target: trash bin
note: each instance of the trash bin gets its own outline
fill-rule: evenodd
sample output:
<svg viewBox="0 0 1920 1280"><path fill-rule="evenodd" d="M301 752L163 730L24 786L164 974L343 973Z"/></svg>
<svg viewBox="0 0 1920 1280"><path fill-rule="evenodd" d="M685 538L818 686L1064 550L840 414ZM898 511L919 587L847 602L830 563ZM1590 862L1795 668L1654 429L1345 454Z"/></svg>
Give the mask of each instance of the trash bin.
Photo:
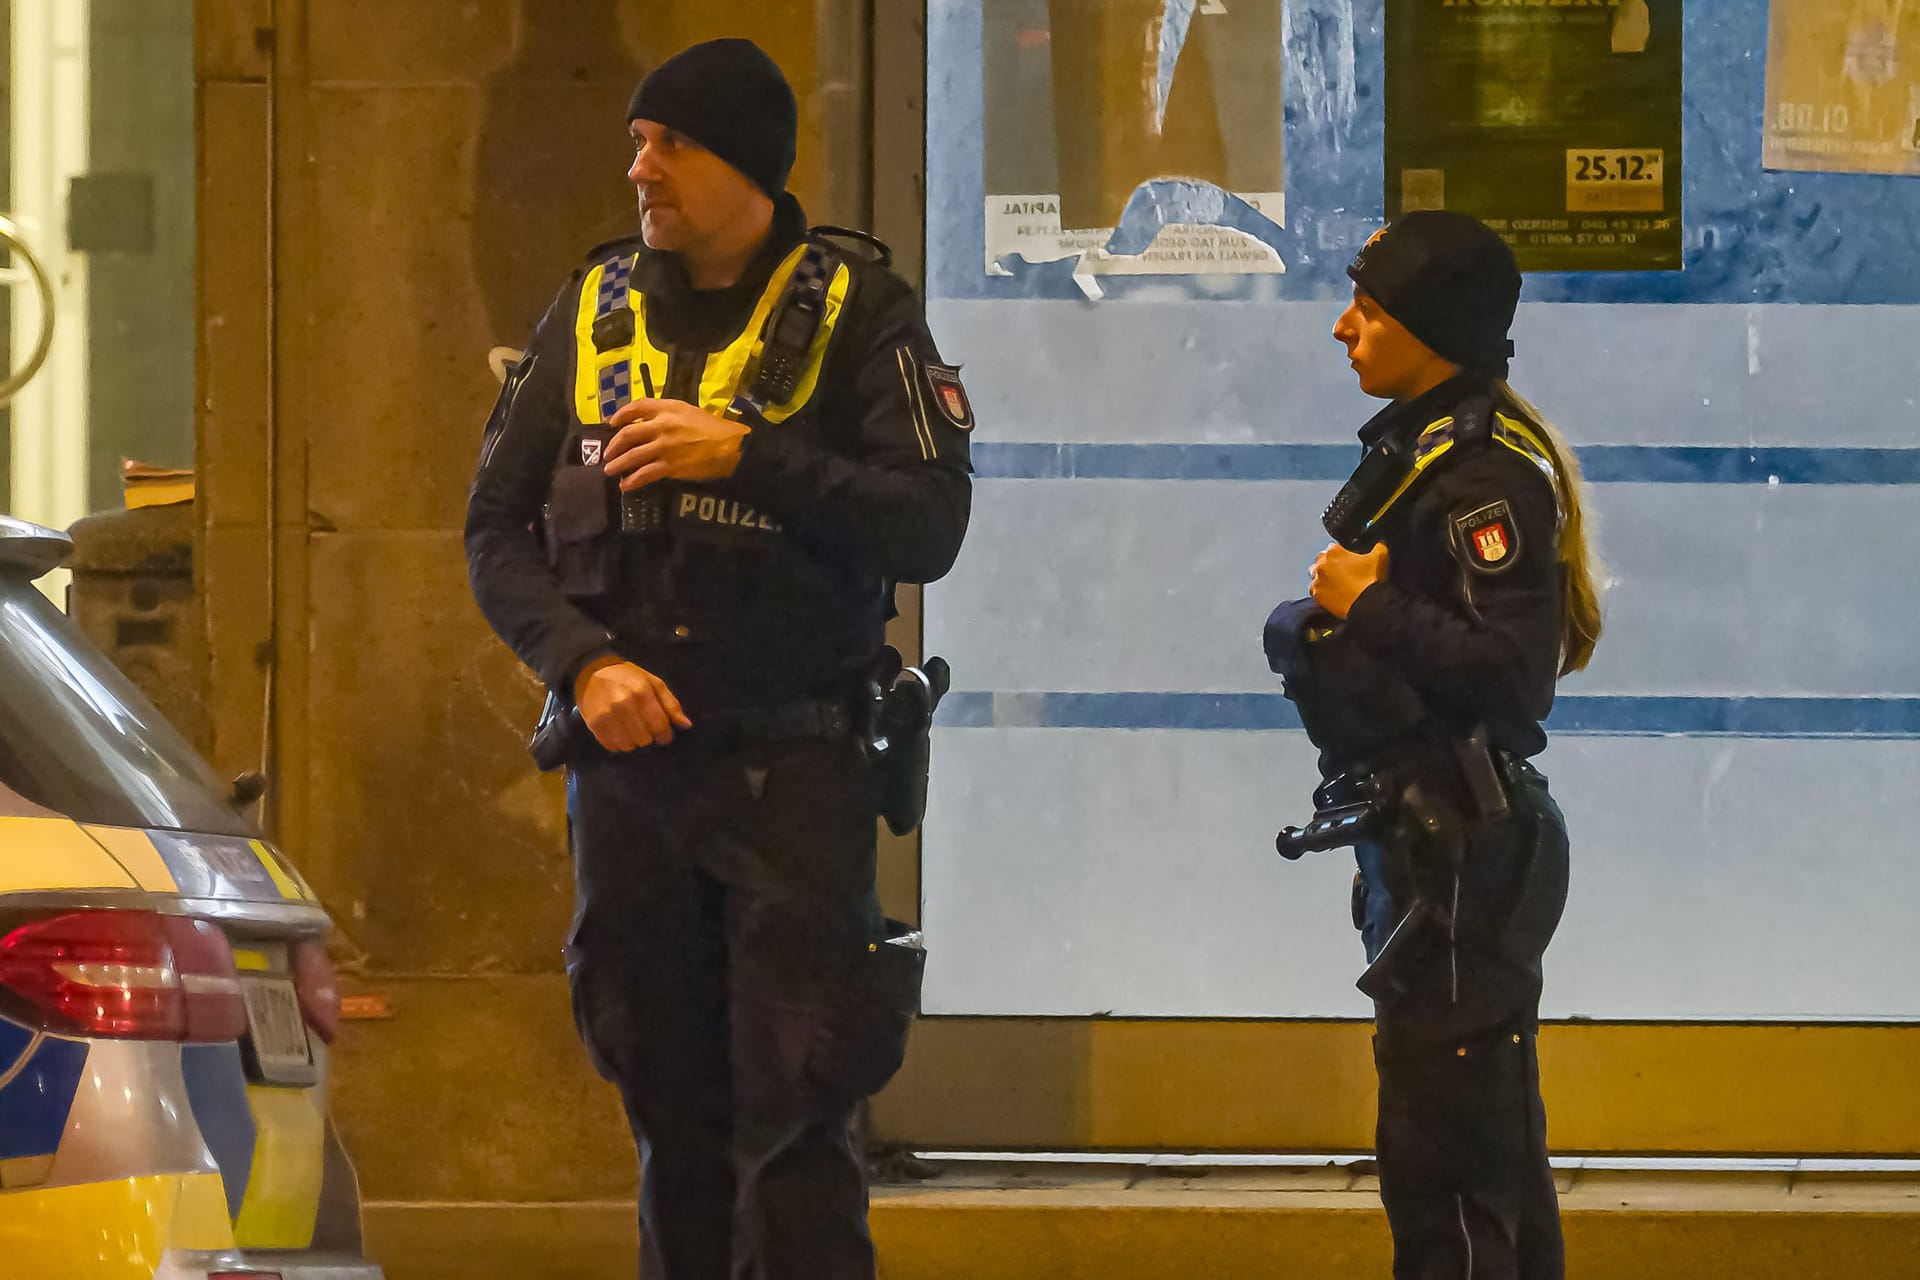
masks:
<svg viewBox="0 0 1920 1280"><path fill-rule="evenodd" d="M193 574L195 504L186 502L109 512L81 519L69 529L76 549L69 563L73 576L67 611L74 622L204 755L211 748L211 724L207 709L208 654Z"/></svg>

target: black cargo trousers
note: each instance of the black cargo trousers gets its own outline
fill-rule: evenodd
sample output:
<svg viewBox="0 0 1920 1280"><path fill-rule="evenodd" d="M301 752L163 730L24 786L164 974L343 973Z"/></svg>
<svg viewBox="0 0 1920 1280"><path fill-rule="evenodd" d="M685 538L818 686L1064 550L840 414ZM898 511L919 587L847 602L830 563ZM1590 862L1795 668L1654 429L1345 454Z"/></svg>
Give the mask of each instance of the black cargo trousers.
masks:
<svg viewBox="0 0 1920 1280"><path fill-rule="evenodd" d="M1420 892L1453 897L1454 929L1425 950L1406 993L1376 1003L1375 1055L1379 1086L1376 1145L1381 1192L1394 1242L1394 1280L1562 1280L1564 1257L1555 1183L1550 1169L1536 1048L1542 956L1565 908L1569 867L1566 825L1542 775L1524 763L1509 765L1510 814L1471 839L1456 884L1421 883ZM1388 850L1386 884L1368 884L1368 893L1392 892L1397 909L1412 896L1406 861Z"/></svg>
<svg viewBox="0 0 1920 1280"><path fill-rule="evenodd" d="M870 765L857 735L723 748L702 743L698 726L670 744L616 756L591 751L568 776L569 813L576 874L576 911L566 955L576 1018L596 1067L620 1089L641 1158L641 1274L648 1280L873 1280L875 1257L868 1229L866 1172L850 1128L854 1107L871 1086L872 1056L857 1043L840 978L884 928L875 890L876 802Z"/></svg>

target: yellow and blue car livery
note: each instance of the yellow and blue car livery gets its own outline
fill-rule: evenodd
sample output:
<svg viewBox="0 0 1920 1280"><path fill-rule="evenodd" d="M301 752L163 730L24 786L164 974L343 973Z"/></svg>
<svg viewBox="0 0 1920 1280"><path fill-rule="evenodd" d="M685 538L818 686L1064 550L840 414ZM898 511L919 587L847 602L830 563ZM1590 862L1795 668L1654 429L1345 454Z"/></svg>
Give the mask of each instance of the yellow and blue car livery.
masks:
<svg viewBox="0 0 1920 1280"><path fill-rule="evenodd" d="M263 1280L380 1280L380 1269L362 1257L357 1179L327 1115L327 1050L339 1009L323 945L329 919L297 871L241 819L204 764L138 693L30 584L64 555L64 536L0 516L0 1274L49 1280L179 1280L256 1276Z"/></svg>

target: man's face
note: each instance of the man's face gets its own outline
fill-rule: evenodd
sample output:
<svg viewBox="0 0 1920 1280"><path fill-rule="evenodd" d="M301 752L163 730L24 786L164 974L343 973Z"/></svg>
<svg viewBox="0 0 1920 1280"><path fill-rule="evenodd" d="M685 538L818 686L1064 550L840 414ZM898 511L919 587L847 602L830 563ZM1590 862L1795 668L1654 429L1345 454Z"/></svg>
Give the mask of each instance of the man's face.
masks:
<svg viewBox="0 0 1920 1280"><path fill-rule="evenodd" d="M629 122L636 153L626 176L636 189L644 239L651 249L670 252L684 251L738 220L760 192L744 174L673 129L643 119Z"/></svg>
<svg viewBox="0 0 1920 1280"><path fill-rule="evenodd" d="M1334 325L1333 336L1344 345L1364 394L1383 399L1406 399L1431 372L1441 358L1386 312L1374 298L1356 284L1352 301Z"/></svg>

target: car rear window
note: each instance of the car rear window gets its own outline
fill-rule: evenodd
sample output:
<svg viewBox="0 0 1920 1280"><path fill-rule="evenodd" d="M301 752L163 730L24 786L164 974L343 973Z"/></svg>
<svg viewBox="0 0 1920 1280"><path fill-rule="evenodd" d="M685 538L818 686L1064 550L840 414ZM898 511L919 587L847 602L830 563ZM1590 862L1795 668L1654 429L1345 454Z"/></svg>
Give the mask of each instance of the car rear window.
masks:
<svg viewBox="0 0 1920 1280"><path fill-rule="evenodd" d="M0 781L23 797L82 822L257 837L252 824L224 801L229 789L137 688L57 609L19 573L0 570Z"/></svg>

